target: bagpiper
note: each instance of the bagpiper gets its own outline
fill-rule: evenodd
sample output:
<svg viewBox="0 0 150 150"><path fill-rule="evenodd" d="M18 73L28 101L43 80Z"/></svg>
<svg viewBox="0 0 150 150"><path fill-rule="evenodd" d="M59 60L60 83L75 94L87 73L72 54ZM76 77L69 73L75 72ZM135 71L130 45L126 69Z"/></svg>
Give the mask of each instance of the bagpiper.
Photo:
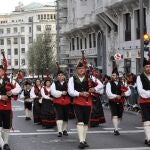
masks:
<svg viewBox="0 0 150 150"><path fill-rule="evenodd" d="M14 95L18 95L21 90L21 88L18 83L14 80L10 80L6 75L6 73L4 68L1 64L0 66L0 150L10 150L10 148L8 144L9 134L10 130L12 126L12 109L11 100L13 96Z"/></svg>
<svg viewBox="0 0 150 150"><path fill-rule="evenodd" d="M119 130L118 132L119 128L119 125L122 118L124 109L124 105L125 97L130 95L131 93L130 89L126 84L125 86L121 80L119 80L119 74L117 68L115 68L112 72L111 81L109 81L106 85L106 93L108 97L109 101L110 108L112 117L112 121L114 126L114 135L120 135Z"/></svg>
<svg viewBox="0 0 150 150"><path fill-rule="evenodd" d="M145 145L146 143L149 147L150 145L150 60L146 60L146 57L144 60L143 66L144 70L142 74L137 77L137 82L136 80L137 88L140 98L139 97L139 102L141 109L142 119L144 127L145 137L146 135L145 141Z"/></svg>
<svg viewBox="0 0 150 150"><path fill-rule="evenodd" d="M69 114L70 98L67 91L68 91L67 80L66 82L66 77L63 71L59 70L57 74L57 80L53 82L52 86L51 87L51 93L54 98L53 99L54 104L56 112L56 118L57 122L56 120L58 131L58 137L62 137L62 135L68 136L66 135L68 135L67 130Z"/></svg>

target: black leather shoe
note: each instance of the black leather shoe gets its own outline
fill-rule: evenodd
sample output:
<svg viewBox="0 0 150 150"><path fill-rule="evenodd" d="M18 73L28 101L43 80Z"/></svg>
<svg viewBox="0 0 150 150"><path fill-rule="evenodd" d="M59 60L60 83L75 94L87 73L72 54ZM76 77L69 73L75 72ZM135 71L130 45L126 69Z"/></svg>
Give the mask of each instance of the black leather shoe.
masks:
<svg viewBox="0 0 150 150"><path fill-rule="evenodd" d="M150 148L150 139L148 142L147 140L147 144Z"/></svg>
<svg viewBox="0 0 150 150"><path fill-rule="evenodd" d="M58 137L62 137L62 132L59 132L58 135Z"/></svg>
<svg viewBox="0 0 150 150"><path fill-rule="evenodd" d="M144 144L148 144L147 138L146 140L145 138Z"/></svg>
<svg viewBox="0 0 150 150"><path fill-rule="evenodd" d="M83 142L80 142L78 148L83 149L85 148L85 146Z"/></svg>
<svg viewBox="0 0 150 150"><path fill-rule="evenodd" d="M10 150L10 148L8 144L4 144L3 149L4 150Z"/></svg>
<svg viewBox="0 0 150 150"><path fill-rule="evenodd" d="M121 135L120 134L118 130L114 130L114 135L119 136L117 135Z"/></svg>
<svg viewBox="0 0 150 150"><path fill-rule="evenodd" d="M63 133L63 135L68 136L68 134L66 130L64 130Z"/></svg>
<svg viewBox="0 0 150 150"><path fill-rule="evenodd" d="M89 147L89 146L85 140L84 143L84 147Z"/></svg>

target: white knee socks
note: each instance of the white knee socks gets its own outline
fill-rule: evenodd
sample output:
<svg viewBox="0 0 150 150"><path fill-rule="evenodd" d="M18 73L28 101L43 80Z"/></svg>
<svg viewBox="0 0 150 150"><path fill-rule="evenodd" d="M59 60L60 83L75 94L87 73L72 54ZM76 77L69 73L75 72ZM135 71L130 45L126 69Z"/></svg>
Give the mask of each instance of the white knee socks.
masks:
<svg viewBox="0 0 150 150"><path fill-rule="evenodd" d="M145 121L144 124L144 130L147 141L149 141L150 139L150 121Z"/></svg>
<svg viewBox="0 0 150 150"><path fill-rule="evenodd" d="M84 136L84 123L83 122L79 122L78 124L77 122L77 128L79 140L80 142L84 142L85 141Z"/></svg>

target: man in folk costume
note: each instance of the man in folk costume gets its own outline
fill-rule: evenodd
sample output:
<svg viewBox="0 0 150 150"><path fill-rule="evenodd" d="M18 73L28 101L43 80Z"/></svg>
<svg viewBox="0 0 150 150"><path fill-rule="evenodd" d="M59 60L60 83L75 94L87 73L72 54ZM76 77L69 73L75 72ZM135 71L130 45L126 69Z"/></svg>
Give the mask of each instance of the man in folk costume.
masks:
<svg viewBox="0 0 150 150"><path fill-rule="evenodd" d="M25 87L21 93L20 98L23 99L24 99L24 103L25 113L25 117L26 115L25 120L29 121L27 120L31 120L32 114L32 101L33 101L30 97L31 88L31 84L30 81L26 81L24 85Z"/></svg>
<svg viewBox="0 0 150 150"><path fill-rule="evenodd" d="M42 98L41 93L41 87L42 89L41 81L40 79L36 79L35 82L34 86L31 88L30 97L31 98L33 99L33 114L34 124L41 124L41 107L42 103L41 98Z"/></svg>
<svg viewBox="0 0 150 150"><path fill-rule="evenodd" d="M14 95L18 95L21 90L21 88L17 82L13 80L12 81L8 78L7 78L4 67L1 64L0 69L0 150L10 150L10 148L8 144L9 133L12 126L12 112L11 99L13 96Z"/></svg>
<svg viewBox="0 0 150 150"><path fill-rule="evenodd" d="M53 99L54 104L56 111L56 116L57 122L56 120L58 131L58 137L62 137L62 135L66 135L66 136L68 135L67 130L69 114L69 112L70 98L67 92L68 89L67 84L66 78L64 72L60 70L59 70L57 74L57 80L53 82L53 84L51 86L51 93L54 98Z"/></svg>
<svg viewBox="0 0 150 150"><path fill-rule="evenodd" d="M145 144L149 144L147 145L150 146L150 60L148 60L144 59L143 68L144 66L144 72L140 75L137 77L137 81L136 82L139 95L140 95L139 102L141 108L142 114L142 116L144 128L146 138L145 140Z"/></svg>
<svg viewBox="0 0 150 150"><path fill-rule="evenodd" d="M119 80L119 74L116 68L115 68L112 73L111 80L111 81L106 84L106 93L108 97L112 116L112 120L114 127L114 135L120 135L119 131L118 130L119 125L122 118L124 107L124 103L125 97L130 95L131 93L130 88L126 86L122 83L123 82Z"/></svg>

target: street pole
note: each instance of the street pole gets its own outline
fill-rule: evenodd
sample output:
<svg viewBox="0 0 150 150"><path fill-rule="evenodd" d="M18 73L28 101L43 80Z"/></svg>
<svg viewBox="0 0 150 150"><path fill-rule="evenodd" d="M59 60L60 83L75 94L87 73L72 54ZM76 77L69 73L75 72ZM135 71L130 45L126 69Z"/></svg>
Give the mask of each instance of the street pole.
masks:
<svg viewBox="0 0 150 150"><path fill-rule="evenodd" d="M144 16L143 9L143 0L139 0L140 10L140 42L141 54L140 69L141 73L143 71L143 67L144 53L144 23L143 14Z"/></svg>
<svg viewBox="0 0 150 150"><path fill-rule="evenodd" d="M60 29L59 18L60 20L59 15L59 0L56 0L56 5L57 17L56 30L57 33L56 36L57 45L56 43L57 47L57 60L60 64L60 46L59 45L60 39L59 34L60 36Z"/></svg>

